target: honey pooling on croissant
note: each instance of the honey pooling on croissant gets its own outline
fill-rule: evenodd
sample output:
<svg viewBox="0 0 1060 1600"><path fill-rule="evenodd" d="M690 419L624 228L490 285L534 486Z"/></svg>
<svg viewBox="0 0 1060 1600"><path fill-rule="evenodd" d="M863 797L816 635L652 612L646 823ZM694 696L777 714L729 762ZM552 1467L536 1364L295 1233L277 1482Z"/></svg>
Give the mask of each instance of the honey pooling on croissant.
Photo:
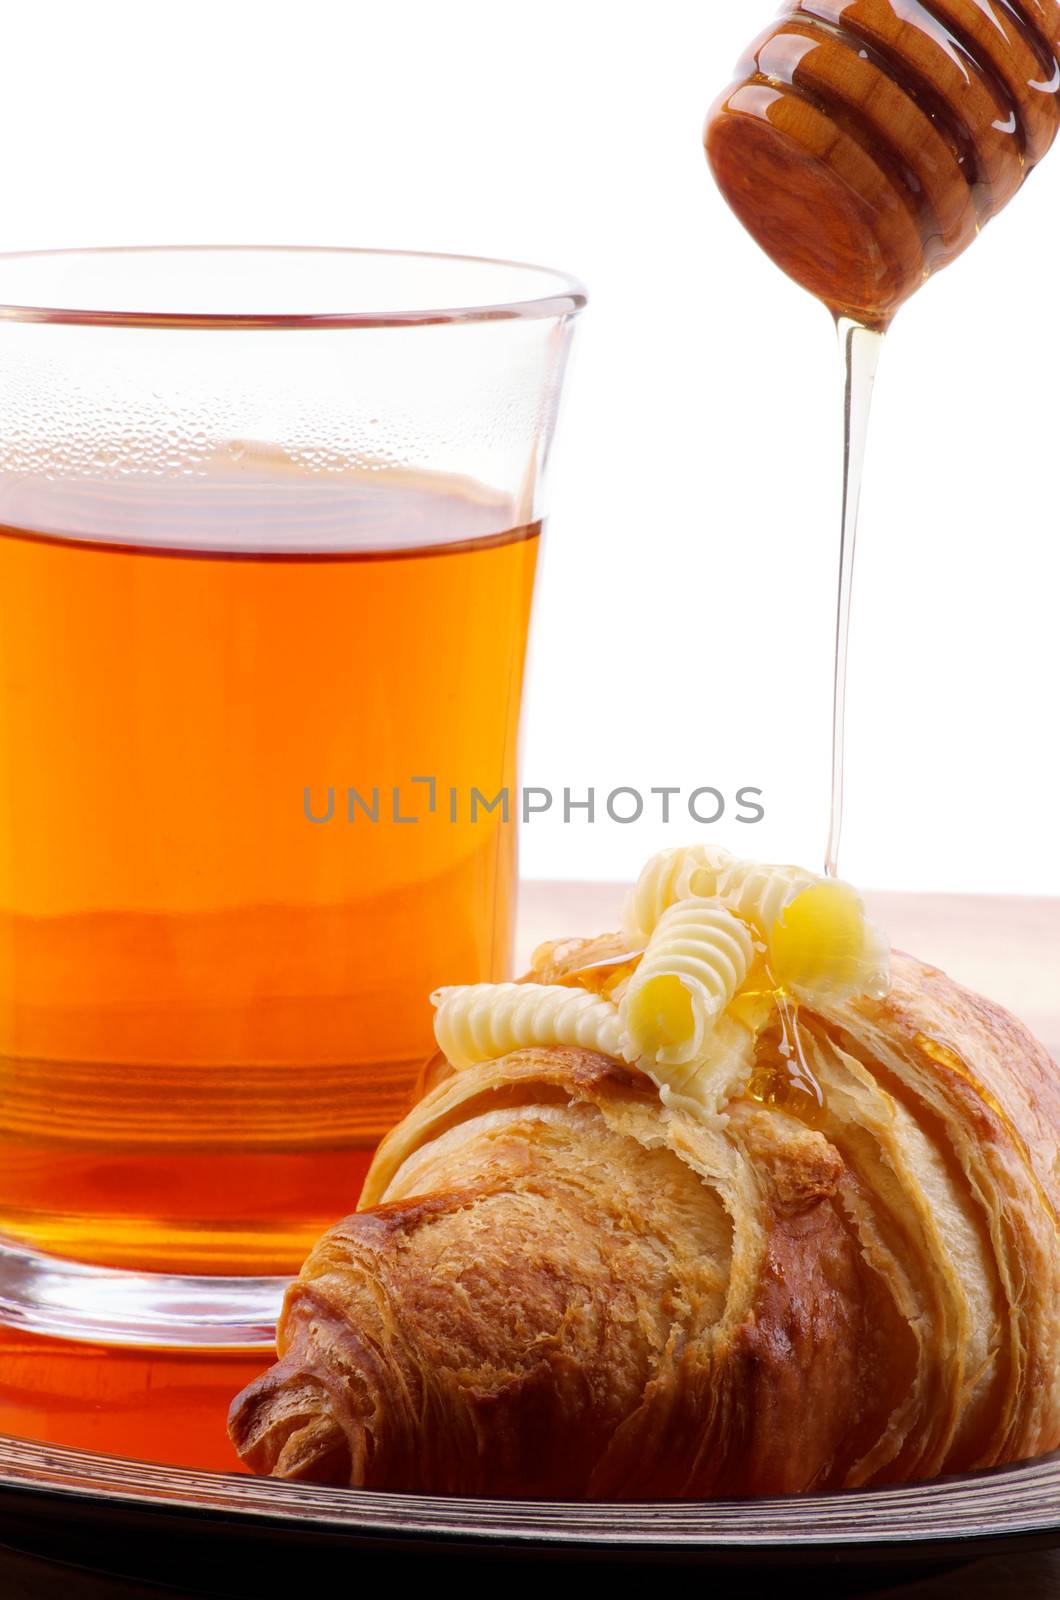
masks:
<svg viewBox="0 0 1060 1600"><path fill-rule="evenodd" d="M720 852L698 848L652 863L631 897L622 936L566 941L536 954L529 981L498 993L508 1032L481 1033L490 997L480 990L474 1049L453 1050L460 1059L380 1147L360 1202L315 1248L289 1292L278 1332L279 1363L237 1398L230 1432L243 1459L256 1472L365 1487L508 1496L626 1499L740 1496L895 1482L1013 1461L1060 1445L1060 1246L1056 1226L1060 1086L1054 1064L1014 1018L910 957L894 954L887 979L877 936L853 892L834 906L817 879L766 868L780 911L769 927L727 902L754 875ZM637 1054L621 1016L653 937L673 905L698 915L701 900L742 920L753 948L745 978L711 1019L693 1059L675 1064ZM605 1045L570 1044L543 1037L555 991L588 999ZM790 1062L793 1083L804 1070L820 1091L816 1115L761 1092L760 1073L781 1071L783 1026L795 1027L798 1058ZM779 956L801 980L785 988L769 970ZM540 989L512 1012L511 988ZM525 1018L536 1018L537 1035L520 1048ZM439 995L439 1036L451 995Z"/></svg>

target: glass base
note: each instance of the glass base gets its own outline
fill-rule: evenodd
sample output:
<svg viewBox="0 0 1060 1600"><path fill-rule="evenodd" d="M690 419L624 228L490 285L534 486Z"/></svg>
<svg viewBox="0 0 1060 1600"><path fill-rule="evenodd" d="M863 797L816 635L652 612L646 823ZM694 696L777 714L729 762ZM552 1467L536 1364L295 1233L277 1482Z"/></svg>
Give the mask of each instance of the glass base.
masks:
<svg viewBox="0 0 1060 1600"><path fill-rule="evenodd" d="M272 1345L287 1278L177 1275L131 1271L84 1265L0 1241L0 1323L50 1337L104 1344L196 1350L266 1349Z"/></svg>

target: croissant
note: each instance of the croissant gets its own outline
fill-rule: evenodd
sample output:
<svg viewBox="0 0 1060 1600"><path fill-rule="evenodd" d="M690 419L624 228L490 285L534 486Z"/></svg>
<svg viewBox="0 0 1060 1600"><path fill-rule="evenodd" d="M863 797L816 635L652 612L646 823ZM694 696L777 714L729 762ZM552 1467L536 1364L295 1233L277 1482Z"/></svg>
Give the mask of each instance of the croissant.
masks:
<svg viewBox="0 0 1060 1600"><path fill-rule="evenodd" d="M1019 1460L1060 1447L1059 1075L1046 1053L1011 1015L910 956L894 954L886 993L799 1002L800 1061L817 1097L783 1093L788 1068L771 1025L757 1031L747 1086L707 1111L664 1091L640 1066L580 1043L534 1044L455 1071L443 1062L431 1089L379 1149L356 1212L324 1235L288 1292L278 1332L278 1363L234 1400L229 1433L251 1470L315 1483L463 1495L620 1500L763 1496L907 1481ZM586 985L637 960L619 936L546 949L530 976L539 985Z"/></svg>

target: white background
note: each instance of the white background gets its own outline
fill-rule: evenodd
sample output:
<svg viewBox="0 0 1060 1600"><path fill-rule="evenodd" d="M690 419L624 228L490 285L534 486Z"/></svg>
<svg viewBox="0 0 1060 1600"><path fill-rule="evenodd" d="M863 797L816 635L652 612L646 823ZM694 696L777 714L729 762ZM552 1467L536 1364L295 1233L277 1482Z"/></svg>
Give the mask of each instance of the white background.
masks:
<svg viewBox="0 0 1060 1600"><path fill-rule="evenodd" d="M228 0L60 5L43 2L5 12L1 248L180 242L361 243L536 259L577 272L591 288L553 477L551 538L540 596L525 756L526 781L553 787L762 786L769 815L762 827L713 830L753 853L819 862L824 845L837 502L838 379L829 317L760 256L713 191L699 145L703 115L747 41L771 17L770 0L658 0L651 6L596 0L387 0L380 4ZM850 818L842 870L866 886L1060 893L1056 817L1059 553L1056 478L1060 342L1055 313L1060 254L1060 155L1055 155L981 241L902 312L884 355L863 520L851 687ZM651 850L696 829L535 824L524 834L524 868L536 876L627 876Z"/></svg>

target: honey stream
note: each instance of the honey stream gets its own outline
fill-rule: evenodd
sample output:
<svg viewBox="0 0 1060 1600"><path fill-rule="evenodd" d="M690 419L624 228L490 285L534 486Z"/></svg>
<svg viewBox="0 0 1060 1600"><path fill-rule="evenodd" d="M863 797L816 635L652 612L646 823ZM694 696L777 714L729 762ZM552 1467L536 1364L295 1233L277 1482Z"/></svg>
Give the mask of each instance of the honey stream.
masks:
<svg viewBox="0 0 1060 1600"><path fill-rule="evenodd" d="M874 385L884 334L843 316L837 320L843 363L843 461L839 575L835 639L830 820L824 867L829 877L837 877L844 815L845 751L847 687L852 598L860 504Z"/></svg>

